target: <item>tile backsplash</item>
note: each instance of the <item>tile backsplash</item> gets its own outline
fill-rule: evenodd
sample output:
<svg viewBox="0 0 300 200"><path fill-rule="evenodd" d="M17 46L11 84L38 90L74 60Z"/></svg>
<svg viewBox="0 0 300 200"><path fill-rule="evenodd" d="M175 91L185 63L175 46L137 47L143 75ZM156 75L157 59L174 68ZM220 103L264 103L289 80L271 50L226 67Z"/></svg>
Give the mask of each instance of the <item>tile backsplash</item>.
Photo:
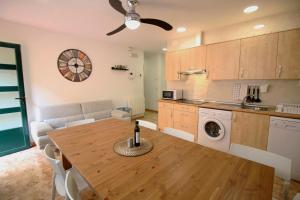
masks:
<svg viewBox="0 0 300 200"><path fill-rule="evenodd" d="M280 103L291 103L300 104L300 80L235 80L213 81L207 79L205 75L191 75L186 77L186 80L178 81L167 81L167 89L184 89L184 98L189 99L204 99L226 101L234 101L234 97L233 93L236 85L259 85L263 86L267 85L269 86L267 92L261 93L262 104L272 105L276 105Z"/></svg>

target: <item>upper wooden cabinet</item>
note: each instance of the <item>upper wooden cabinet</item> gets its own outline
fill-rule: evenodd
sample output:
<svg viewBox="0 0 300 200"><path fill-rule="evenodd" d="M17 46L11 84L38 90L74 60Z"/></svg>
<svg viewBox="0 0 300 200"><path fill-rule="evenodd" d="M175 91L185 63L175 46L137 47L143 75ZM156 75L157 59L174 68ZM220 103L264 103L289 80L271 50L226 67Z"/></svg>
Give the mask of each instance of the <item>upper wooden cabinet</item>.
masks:
<svg viewBox="0 0 300 200"><path fill-rule="evenodd" d="M199 46L201 47L196 47L188 49L170 52L167 52L165 57L166 75L166 80L180 80L181 78L180 74L177 74L180 72L193 69L205 69L206 57L206 46Z"/></svg>
<svg viewBox="0 0 300 200"><path fill-rule="evenodd" d="M180 72L193 69L208 69L208 77L212 80L227 80L250 79L300 79L300 29L287 31L277 33L268 34L242 39L203 46L177 51L166 53L166 80L181 80Z"/></svg>
<svg viewBox="0 0 300 200"><path fill-rule="evenodd" d="M167 52L165 56L165 74L166 80L180 80L180 74L179 76L180 68L180 58L181 60L180 52L175 51L173 52Z"/></svg>
<svg viewBox="0 0 300 200"><path fill-rule="evenodd" d="M277 52L278 37L278 33L274 33L272 34L268 34L260 36L253 37L241 40L241 48L240 69L240 79L275 79L276 64Z"/></svg>
<svg viewBox="0 0 300 200"><path fill-rule="evenodd" d="M287 31L279 33L278 50L277 64L276 73L276 78L281 79L300 79L300 31L299 29L297 30Z"/></svg>
<svg viewBox="0 0 300 200"><path fill-rule="evenodd" d="M221 43L209 45L207 47L207 52L206 65L208 69L209 74L209 78L213 80L231 80L238 79L239 75L239 70L240 48L240 40L234 40L236 41L232 41Z"/></svg>
<svg viewBox="0 0 300 200"><path fill-rule="evenodd" d="M184 50L182 50L178 52L180 56L180 69L181 73L183 71L189 70L191 65L190 54L190 50L188 49Z"/></svg>
<svg viewBox="0 0 300 200"><path fill-rule="evenodd" d="M198 46L200 47L196 47L189 49L189 55L190 65L190 69L206 69L206 46Z"/></svg>

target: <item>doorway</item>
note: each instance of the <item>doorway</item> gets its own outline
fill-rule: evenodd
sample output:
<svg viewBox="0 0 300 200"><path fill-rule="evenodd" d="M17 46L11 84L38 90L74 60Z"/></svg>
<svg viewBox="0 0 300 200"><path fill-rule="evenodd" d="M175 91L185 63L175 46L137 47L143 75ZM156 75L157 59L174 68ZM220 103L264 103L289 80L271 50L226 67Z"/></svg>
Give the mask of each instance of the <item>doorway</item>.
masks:
<svg viewBox="0 0 300 200"><path fill-rule="evenodd" d="M3 42L0 42L0 156L3 156L29 148L30 144L27 117L24 86L22 67L21 52L21 48L19 44L15 44Z"/></svg>
<svg viewBox="0 0 300 200"><path fill-rule="evenodd" d="M144 57L144 88L145 102L145 106L146 110L154 111L158 111L158 101L161 97L162 91L166 87L165 74L164 76L165 70L164 65L164 54L160 53L149 53L145 52Z"/></svg>

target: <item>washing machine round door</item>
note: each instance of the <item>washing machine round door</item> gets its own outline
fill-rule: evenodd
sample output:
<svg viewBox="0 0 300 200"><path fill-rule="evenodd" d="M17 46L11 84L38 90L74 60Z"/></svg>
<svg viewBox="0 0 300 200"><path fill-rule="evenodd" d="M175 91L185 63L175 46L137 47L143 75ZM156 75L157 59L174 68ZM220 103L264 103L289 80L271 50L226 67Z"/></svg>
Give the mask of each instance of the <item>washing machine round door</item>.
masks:
<svg viewBox="0 0 300 200"><path fill-rule="evenodd" d="M225 129L222 123L216 119L205 119L202 125L202 131L205 136L209 139L215 141L221 140L225 135Z"/></svg>

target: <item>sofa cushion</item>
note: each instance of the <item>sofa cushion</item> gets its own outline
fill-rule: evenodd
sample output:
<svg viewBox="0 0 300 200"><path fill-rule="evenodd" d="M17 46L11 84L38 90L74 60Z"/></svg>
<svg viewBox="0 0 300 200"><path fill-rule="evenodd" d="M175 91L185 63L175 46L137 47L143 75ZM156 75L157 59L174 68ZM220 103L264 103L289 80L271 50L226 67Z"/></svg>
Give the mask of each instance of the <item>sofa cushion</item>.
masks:
<svg viewBox="0 0 300 200"><path fill-rule="evenodd" d="M69 104L67 105L50 106L44 107L40 107L38 113L37 120L40 121L48 120L49 119L62 118L70 116L74 116L82 114L82 109L80 104Z"/></svg>
<svg viewBox="0 0 300 200"><path fill-rule="evenodd" d="M72 122L66 123L65 127L70 127L82 125L91 123L95 122L95 119L93 118L89 118L91 119L86 119Z"/></svg>
<svg viewBox="0 0 300 200"><path fill-rule="evenodd" d="M110 118L111 116L111 110L106 110L102 111L96 112L84 114L84 118L86 119L93 118L96 120L104 119L106 118Z"/></svg>
<svg viewBox="0 0 300 200"><path fill-rule="evenodd" d="M101 101L96 101L84 103L81 104L82 108L82 110L83 114L94 113L104 111L108 111L108 110L112 111L113 107L112 101L110 100L103 100Z"/></svg>
<svg viewBox="0 0 300 200"><path fill-rule="evenodd" d="M78 115L70 116L60 118L56 118L44 120L44 122L48 123L52 128L56 128L65 127L66 124L72 122L80 120L83 120L84 118L85 117L81 114Z"/></svg>
<svg viewBox="0 0 300 200"><path fill-rule="evenodd" d="M34 121L30 123L31 131L31 135L34 135L38 137L43 136L48 134L48 132L53 130L53 129L49 124L45 122L40 122Z"/></svg>
<svg viewBox="0 0 300 200"><path fill-rule="evenodd" d="M113 110L111 113L112 117L117 118L125 118L130 116L131 115L127 112L120 110Z"/></svg>

